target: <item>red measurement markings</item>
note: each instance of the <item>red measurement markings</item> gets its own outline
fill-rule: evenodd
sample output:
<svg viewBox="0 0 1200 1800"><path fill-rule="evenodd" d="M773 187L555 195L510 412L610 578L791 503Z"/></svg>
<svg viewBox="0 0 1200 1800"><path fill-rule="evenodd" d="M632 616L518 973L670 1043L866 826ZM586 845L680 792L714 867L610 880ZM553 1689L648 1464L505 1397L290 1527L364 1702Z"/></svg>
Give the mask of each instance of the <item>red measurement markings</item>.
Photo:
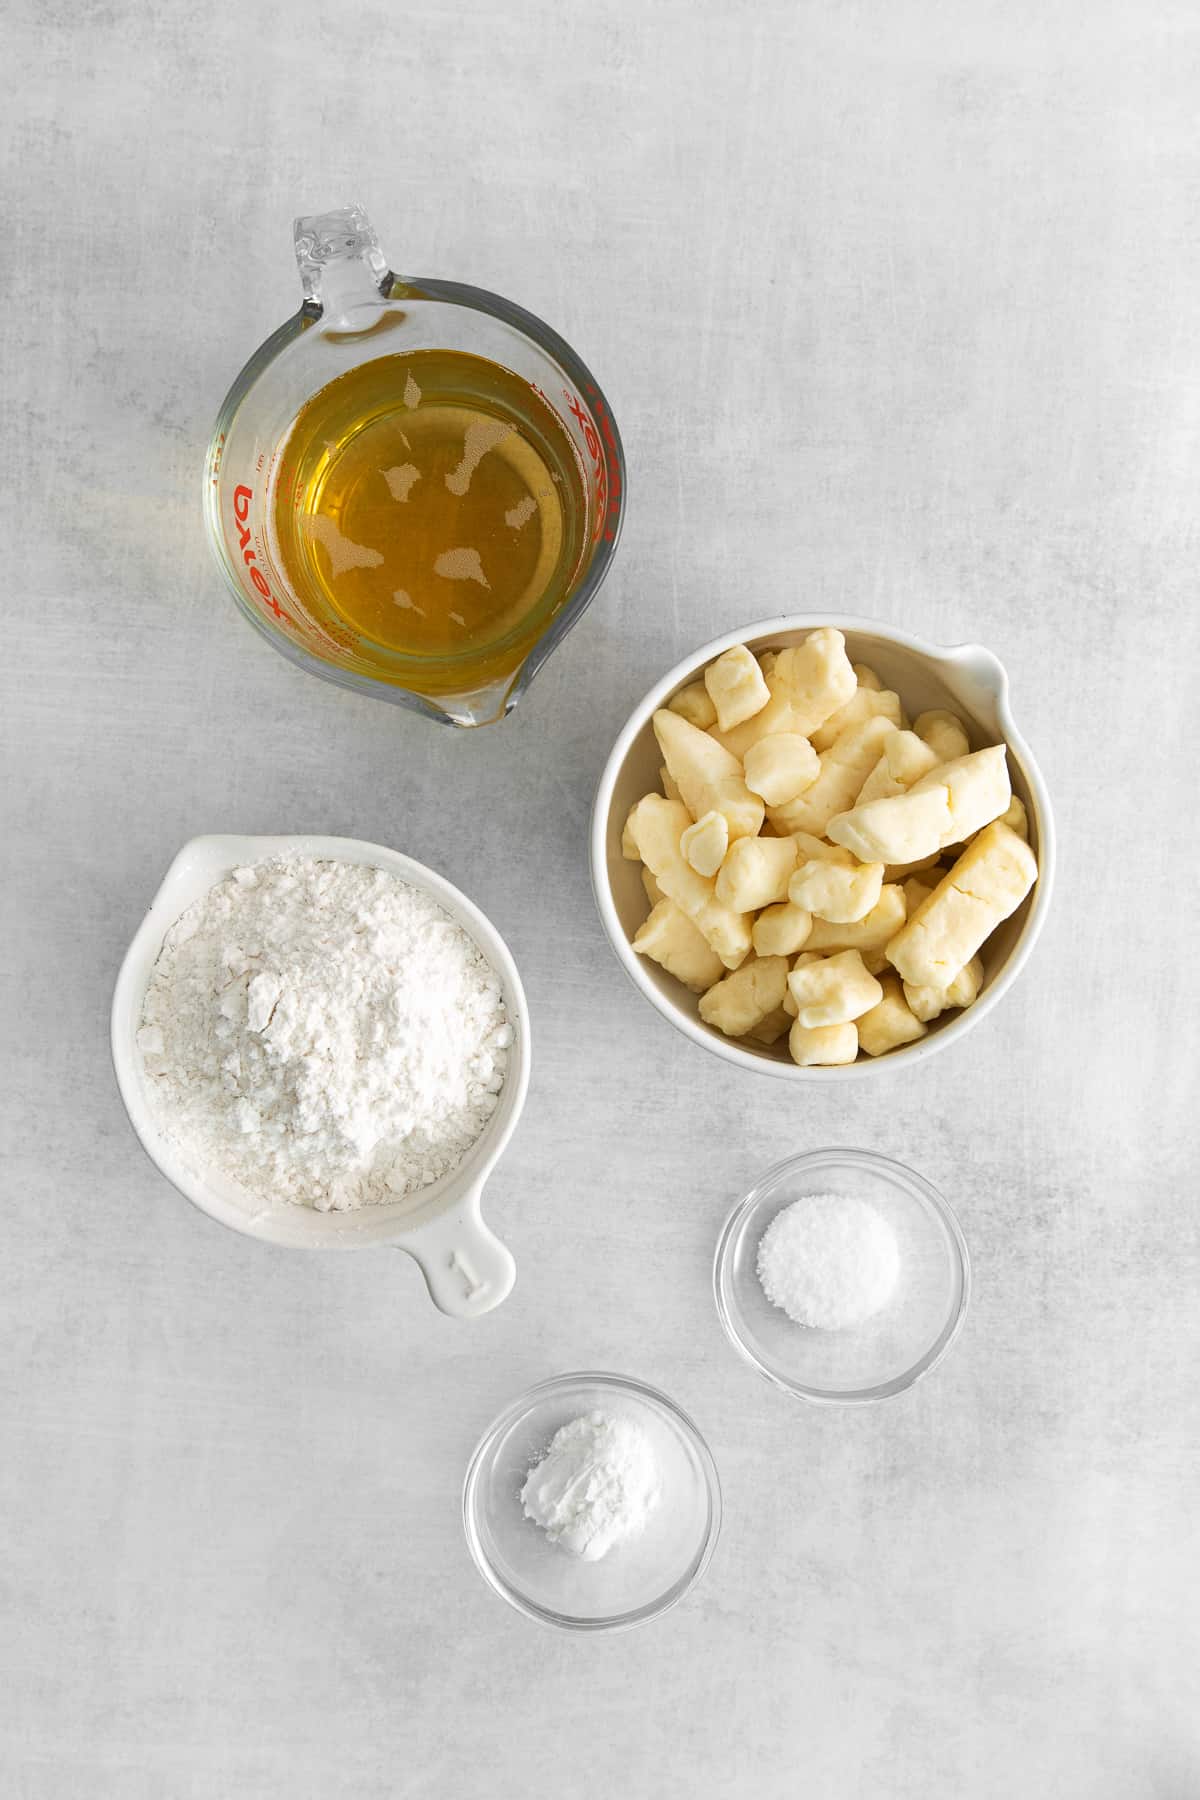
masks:
<svg viewBox="0 0 1200 1800"><path fill-rule="evenodd" d="M616 527L620 512L622 486L617 441L611 418L601 399L598 390L592 385L588 389L594 414L598 418L601 432L610 453L606 460L609 473L607 519L605 533L606 541L614 541L616 534Z"/></svg>
<svg viewBox="0 0 1200 1800"><path fill-rule="evenodd" d="M605 524L608 507L609 484L607 463L596 428L590 414L575 395L564 389L569 411L579 424L589 456L592 460L595 492L596 523L593 538L598 537Z"/></svg>
<svg viewBox="0 0 1200 1800"><path fill-rule="evenodd" d="M294 625L295 621L279 604L273 595L266 579L256 564L256 553L250 542L249 510L254 490L244 486L237 486L234 491L233 502L239 547L252 584L276 619Z"/></svg>
<svg viewBox="0 0 1200 1800"><path fill-rule="evenodd" d="M614 541L620 509L621 481L615 434L610 418L600 399L598 390L589 385L593 409L600 422L600 431L611 453L610 458L604 455L593 418L573 393L564 388L562 392L571 414L579 424L593 467L597 521L592 541L600 536L602 530L607 541ZM535 382L530 381L531 390L548 405L553 406L542 388Z"/></svg>

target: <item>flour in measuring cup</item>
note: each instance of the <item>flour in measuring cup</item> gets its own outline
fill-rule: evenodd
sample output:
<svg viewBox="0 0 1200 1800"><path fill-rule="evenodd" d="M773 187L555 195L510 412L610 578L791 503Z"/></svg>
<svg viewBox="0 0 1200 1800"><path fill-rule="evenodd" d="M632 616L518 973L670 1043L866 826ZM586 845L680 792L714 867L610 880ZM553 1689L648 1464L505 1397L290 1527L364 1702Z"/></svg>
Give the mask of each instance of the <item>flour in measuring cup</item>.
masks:
<svg viewBox="0 0 1200 1800"><path fill-rule="evenodd" d="M239 868L188 909L168 932L146 993L138 1041L158 1122L196 1172L231 1176L261 1200L340 1210L399 1199L454 1169L479 1137L498 1104L513 1036L497 975L471 937L424 892L381 870L340 862L295 857Z"/></svg>

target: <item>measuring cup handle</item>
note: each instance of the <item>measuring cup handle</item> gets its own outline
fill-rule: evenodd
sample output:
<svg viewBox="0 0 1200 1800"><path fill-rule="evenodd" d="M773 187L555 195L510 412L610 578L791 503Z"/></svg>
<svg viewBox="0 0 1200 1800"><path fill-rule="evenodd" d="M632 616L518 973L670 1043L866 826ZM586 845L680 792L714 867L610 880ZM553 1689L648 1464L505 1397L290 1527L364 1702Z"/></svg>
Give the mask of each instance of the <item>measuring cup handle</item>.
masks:
<svg viewBox="0 0 1200 1800"><path fill-rule="evenodd" d="M468 1192L455 1206L407 1235L403 1246L420 1265L433 1303L443 1312L456 1318L478 1317L496 1307L508 1296L515 1282L516 1269L512 1254L483 1221L480 1210L481 1184Z"/></svg>
<svg viewBox="0 0 1200 1800"><path fill-rule="evenodd" d="M314 316L323 316L330 325L344 323L350 311L365 304L377 306L390 290L394 279L374 230L363 208L357 204L325 213L297 218L294 222L295 252L304 294L304 310Z"/></svg>

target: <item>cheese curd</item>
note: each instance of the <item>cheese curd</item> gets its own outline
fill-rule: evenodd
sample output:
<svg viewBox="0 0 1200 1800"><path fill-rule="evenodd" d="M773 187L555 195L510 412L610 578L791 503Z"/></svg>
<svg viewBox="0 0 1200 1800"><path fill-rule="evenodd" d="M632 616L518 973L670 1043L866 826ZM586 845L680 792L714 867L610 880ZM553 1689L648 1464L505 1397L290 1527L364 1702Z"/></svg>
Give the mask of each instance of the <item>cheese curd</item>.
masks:
<svg viewBox="0 0 1200 1800"><path fill-rule="evenodd" d="M822 627L797 644L756 655L740 644L722 654L653 716L661 756L660 793L646 795L632 808L621 835L622 854L640 862L650 910L632 946L697 996L699 1016L711 1028L774 1055L786 1052L801 1067L839 1066L916 1043L948 1012L972 1005L984 986L986 939L1023 901L1038 877L1026 808L1011 789L1005 745L972 748L965 723L946 709L923 712L909 726L902 697L866 664L851 665L841 632Z"/></svg>

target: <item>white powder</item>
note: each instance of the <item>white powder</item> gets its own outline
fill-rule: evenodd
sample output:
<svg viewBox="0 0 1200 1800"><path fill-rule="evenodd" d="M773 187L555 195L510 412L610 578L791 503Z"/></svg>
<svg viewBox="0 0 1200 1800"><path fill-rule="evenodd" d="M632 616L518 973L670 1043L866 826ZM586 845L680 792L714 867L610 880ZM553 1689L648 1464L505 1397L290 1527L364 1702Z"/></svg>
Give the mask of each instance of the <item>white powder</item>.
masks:
<svg viewBox="0 0 1200 1800"><path fill-rule="evenodd" d="M758 1277L767 1299L800 1325L835 1331L860 1324L886 1306L899 1275L899 1252L894 1229L872 1205L851 1195L826 1193L801 1198L778 1213L759 1241L757 1260Z"/></svg>
<svg viewBox="0 0 1200 1800"><path fill-rule="evenodd" d="M520 1494L525 1515L544 1530L548 1538L586 1561L597 1561L611 1549L638 1535L661 1498L658 1472L651 1444L644 1430L631 1418L598 1410L574 1419L556 1432L544 1457L531 1469Z"/></svg>
<svg viewBox="0 0 1200 1800"><path fill-rule="evenodd" d="M138 1039L160 1123L194 1168L235 1178L261 1202L290 1201L327 1211L395 1200L455 1168L482 1132L497 1104L512 1038L498 978L476 944L427 894L380 869L298 857L239 868L185 912L168 933L148 986Z"/></svg>

